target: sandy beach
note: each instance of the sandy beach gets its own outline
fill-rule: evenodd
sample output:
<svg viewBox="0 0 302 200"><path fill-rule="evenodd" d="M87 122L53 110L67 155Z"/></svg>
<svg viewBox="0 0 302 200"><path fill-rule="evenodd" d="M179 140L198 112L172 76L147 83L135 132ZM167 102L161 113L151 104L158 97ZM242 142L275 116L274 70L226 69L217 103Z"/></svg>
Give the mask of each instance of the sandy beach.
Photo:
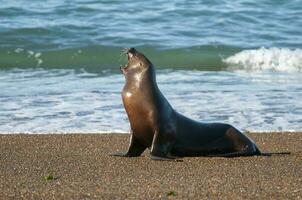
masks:
<svg viewBox="0 0 302 200"><path fill-rule="evenodd" d="M302 133L249 133L248 135L256 142L262 152L291 152L291 155L280 155L231 158L208 158L204 157L184 158L180 162L170 161L150 161L148 150L141 157L133 158L120 158L107 156L111 153L126 150L128 143L129 134L66 134L28 135L24 134L10 135L0 135L0 199L302 199L302 193L302 151Z"/></svg>

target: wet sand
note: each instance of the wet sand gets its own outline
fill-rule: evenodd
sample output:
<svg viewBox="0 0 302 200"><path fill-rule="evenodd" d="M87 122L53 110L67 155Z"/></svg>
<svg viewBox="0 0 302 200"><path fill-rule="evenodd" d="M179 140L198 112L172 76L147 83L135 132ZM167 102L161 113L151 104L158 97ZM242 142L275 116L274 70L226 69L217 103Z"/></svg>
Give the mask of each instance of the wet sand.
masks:
<svg viewBox="0 0 302 200"><path fill-rule="evenodd" d="M153 161L148 158L150 152L146 151L141 157L133 158L120 158L107 156L111 153L126 150L129 135L113 134L107 134L29 135L24 134L12 135L0 135L0 199L302 199L302 133L249 133L248 135L256 142L262 152L291 152L291 155L280 155L232 158L209 158L203 157L183 158L181 162L169 161Z"/></svg>

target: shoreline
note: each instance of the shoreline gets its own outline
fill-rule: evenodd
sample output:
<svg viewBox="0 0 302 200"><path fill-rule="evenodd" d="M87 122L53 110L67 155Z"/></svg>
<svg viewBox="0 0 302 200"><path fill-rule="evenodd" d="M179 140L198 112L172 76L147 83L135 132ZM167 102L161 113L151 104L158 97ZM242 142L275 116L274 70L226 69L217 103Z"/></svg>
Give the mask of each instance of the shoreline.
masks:
<svg viewBox="0 0 302 200"><path fill-rule="evenodd" d="M0 132L0 136L3 135L37 135L35 136L44 135L87 135L111 135L109 134L118 135L128 135L130 134L129 131L124 131L126 132L121 131L121 132L108 131L104 131L94 132L90 131L88 132ZM246 130L248 131L241 131L242 133L247 134L302 134L302 130L294 130L276 131L265 130L261 131L252 131Z"/></svg>
<svg viewBox="0 0 302 200"><path fill-rule="evenodd" d="M256 143L261 151L265 153L291 152L290 155L257 156L232 158L186 157L180 162L154 161L150 159L148 149L144 152L142 156L134 158L120 158L108 156L108 154L125 150L128 145L129 134L39 134L0 134L0 196L4 199L297 199L302 198L302 176L300 172L302 167L302 132L289 133L273 132L271 133L247 133Z"/></svg>

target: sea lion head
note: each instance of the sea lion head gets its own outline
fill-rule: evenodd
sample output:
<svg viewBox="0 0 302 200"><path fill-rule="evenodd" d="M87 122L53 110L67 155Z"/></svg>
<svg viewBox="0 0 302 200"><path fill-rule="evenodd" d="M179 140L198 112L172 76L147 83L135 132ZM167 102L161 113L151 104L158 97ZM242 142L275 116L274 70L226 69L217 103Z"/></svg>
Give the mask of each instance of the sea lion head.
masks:
<svg viewBox="0 0 302 200"><path fill-rule="evenodd" d="M125 50L125 54L127 54L128 59L128 63L124 65L121 66L120 69L125 76L129 74L136 74L141 73L147 70L152 64L145 56L134 48L130 48Z"/></svg>

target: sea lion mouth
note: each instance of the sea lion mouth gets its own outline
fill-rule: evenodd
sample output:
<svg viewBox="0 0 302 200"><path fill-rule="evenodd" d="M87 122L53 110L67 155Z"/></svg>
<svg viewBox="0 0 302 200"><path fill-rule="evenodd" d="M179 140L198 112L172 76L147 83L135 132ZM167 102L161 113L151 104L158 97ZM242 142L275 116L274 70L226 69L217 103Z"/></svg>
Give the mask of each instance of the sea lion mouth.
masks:
<svg viewBox="0 0 302 200"><path fill-rule="evenodd" d="M129 48L123 49L124 50L122 51L125 55L126 53L128 58L128 63L124 65L121 65L120 67L120 71L123 73L125 73L127 68L129 64L129 62L136 54L136 49L132 47L133 48Z"/></svg>

